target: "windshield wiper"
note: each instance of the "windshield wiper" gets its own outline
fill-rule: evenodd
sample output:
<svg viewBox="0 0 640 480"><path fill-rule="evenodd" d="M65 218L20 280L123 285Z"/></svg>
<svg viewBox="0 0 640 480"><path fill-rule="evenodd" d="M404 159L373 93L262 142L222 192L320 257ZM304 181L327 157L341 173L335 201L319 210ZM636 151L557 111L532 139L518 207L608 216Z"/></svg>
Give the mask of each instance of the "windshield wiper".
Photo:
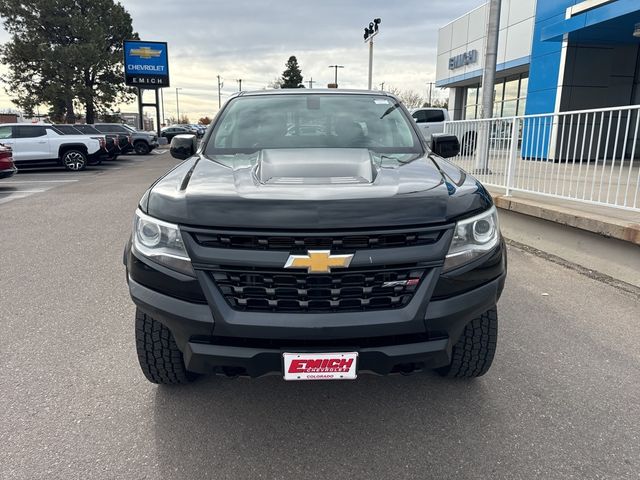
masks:
<svg viewBox="0 0 640 480"><path fill-rule="evenodd" d="M382 119L386 116L391 113L400 106L398 102L391 107L388 108L380 118L381 119Z"/></svg>

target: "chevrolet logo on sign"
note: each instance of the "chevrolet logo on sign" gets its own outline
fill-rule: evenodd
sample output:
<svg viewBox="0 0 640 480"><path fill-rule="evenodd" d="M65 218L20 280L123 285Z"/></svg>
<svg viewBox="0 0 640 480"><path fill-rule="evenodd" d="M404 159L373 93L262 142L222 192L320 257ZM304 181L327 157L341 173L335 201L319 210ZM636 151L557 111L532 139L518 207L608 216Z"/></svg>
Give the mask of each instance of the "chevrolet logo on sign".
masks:
<svg viewBox="0 0 640 480"><path fill-rule="evenodd" d="M139 48L130 50L130 55L139 57L144 59L148 59L160 57L162 50L155 50L149 47L141 47Z"/></svg>
<svg viewBox="0 0 640 480"><path fill-rule="evenodd" d="M290 255L284 267L288 269L301 269L306 268L308 273L330 273L332 268L348 268L354 255L353 254L335 255L331 255L330 250L317 250L315 251L308 251L308 255Z"/></svg>

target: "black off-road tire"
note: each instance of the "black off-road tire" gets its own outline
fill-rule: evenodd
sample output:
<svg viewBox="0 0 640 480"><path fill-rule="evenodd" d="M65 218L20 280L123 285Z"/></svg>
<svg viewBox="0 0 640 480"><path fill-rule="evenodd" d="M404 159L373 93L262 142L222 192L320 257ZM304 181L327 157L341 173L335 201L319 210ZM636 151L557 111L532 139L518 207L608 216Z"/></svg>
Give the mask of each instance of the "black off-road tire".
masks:
<svg viewBox="0 0 640 480"><path fill-rule="evenodd" d="M185 367L182 352L178 349L173 336L168 328L148 315L136 308L135 327L135 332L137 353L140 366L146 378L152 383L169 385L184 384L189 383L196 379L198 375L192 372L187 371Z"/></svg>
<svg viewBox="0 0 640 480"><path fill-rule="evenodd" d="M454 347L452 353L452 361L450 365L436 370L440 375L448 377L467 378L472 378L484 375L490 368L496 351L497 343L498 321L497 309L494 307L467 324L463 333Z"/></svg>
<svg viewBox="0 0 640 480"><path fill-rule="evenodd" d="M144 141L140 140L134 143L134 150L137 155L145 155L149 154L150 150L150 146Z"/></svg>

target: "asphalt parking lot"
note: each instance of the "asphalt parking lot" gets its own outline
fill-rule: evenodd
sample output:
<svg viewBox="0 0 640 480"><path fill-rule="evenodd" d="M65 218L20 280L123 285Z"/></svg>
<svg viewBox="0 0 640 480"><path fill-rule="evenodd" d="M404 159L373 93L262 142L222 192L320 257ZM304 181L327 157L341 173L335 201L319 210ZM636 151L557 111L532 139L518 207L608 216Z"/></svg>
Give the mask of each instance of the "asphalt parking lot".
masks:
<svg viewBox="0 0 640 480"><path fill-rule="evenodd" d="M363 376L353 382L319 383L287 383L274 376L255 380L206 378L182 388L158 387L147 382L138 368L133 337L133 306L128 297L121 256L138 199L153 180L177 162L167 154L144 157L129 157L73 175L63 171L21 173L0 185L0 326L0 393L0 479L198 479L202 478L391 479L457 478L464 479L600 479L639 478L640 466L640 370L639 297L512 247L509 251L509 280L499 305L500 325L499 350L491 372L474 381L447 380L431 374L383 377Z"/></svg>
<svg viewBox="0 0 640 480"><path fill-rule="evenodd" d="M167 149L157 149L147 156L124 155L113 161L104 162L100 165L93 165L80 172L69 172L60 167L38 168L20 167L19 174L7 179L0 181L0 204L42 193L54 188L85 180L85 178L106 172L120 170L133 163L143 162L153 158L158 155L168 154Z"/></svg>

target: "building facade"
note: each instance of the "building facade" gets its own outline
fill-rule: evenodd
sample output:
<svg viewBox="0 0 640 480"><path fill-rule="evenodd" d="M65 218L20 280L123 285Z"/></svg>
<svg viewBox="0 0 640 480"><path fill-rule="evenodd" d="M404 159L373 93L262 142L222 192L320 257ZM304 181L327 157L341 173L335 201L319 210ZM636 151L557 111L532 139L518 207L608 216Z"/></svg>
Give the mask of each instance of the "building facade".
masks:
<svg viewBox="0 0 640 480"><path fill-rule="evenodd" d="M500 117L640 104L640 0L502 0L496 81L494 92L494 116ZM481 86L489 5L484 4L441 28L439 32L436 83L437 87L450 88L449 109L453 119L474 119L480 115Z"/></svg>

